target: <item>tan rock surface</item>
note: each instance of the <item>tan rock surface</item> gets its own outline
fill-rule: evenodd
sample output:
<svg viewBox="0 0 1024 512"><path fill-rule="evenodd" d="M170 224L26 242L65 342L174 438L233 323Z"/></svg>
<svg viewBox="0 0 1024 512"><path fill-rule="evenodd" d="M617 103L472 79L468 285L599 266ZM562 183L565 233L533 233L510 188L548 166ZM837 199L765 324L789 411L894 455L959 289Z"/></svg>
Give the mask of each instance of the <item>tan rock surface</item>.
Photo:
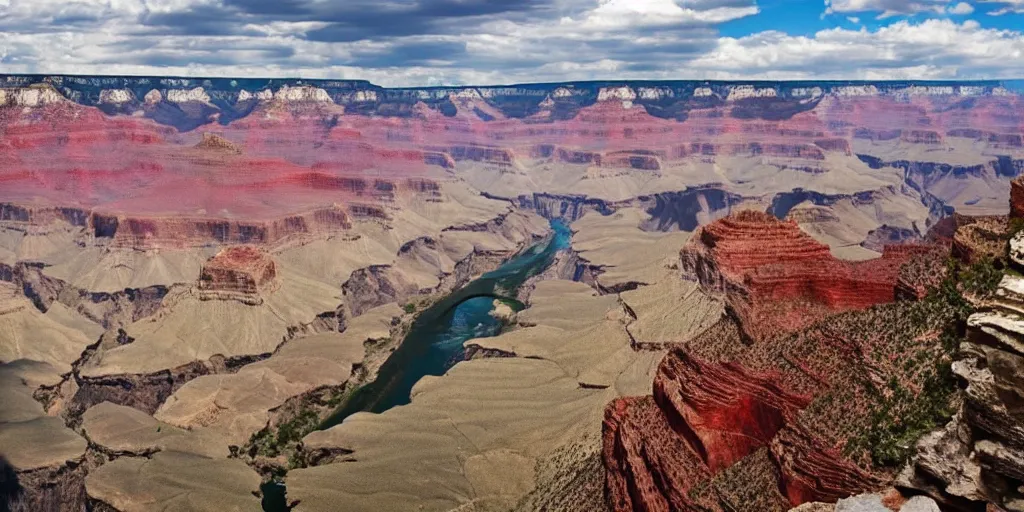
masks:
<svg viewBox="0 0 1024 512"><path fill-rule="evenodd" d="M666 269L665 275L654 284L621 293L621 301L638 317L629 323L627 328L635 342L642 344L683 343L713 325L724 313L724 303L720 300L709 296L701 291L698 283L682 279L676 270Z"/></svg>
<svg viewBox="0 0 1024 512"><path fill-rule="evenodd" d="M73 314L65 308L59 306L45 314L41 312L23 295L18 294L11 283L0 281L0 362L8 362L20 359L29 359L51 364L61 372L71 371L71 363L77 360L85 348L97 340L72 326L66 325L75 321ZM95 324L79 318L81 327L95 334Z"/></svg>
<svg viewBox="0 0 1024 512"><path fill-rule="evenodd" d="M355 461L291 471L287 478L289 498L301 500L298 511L333 510L337 503L344 503L350 511L405 510L448 510L468 502L490 501L507 494L507 506L518 498L514 493L534 486L532 469L537 457L580 434L581 429L597 430L601 403L610 395L608 391L582 389L553 362L518 358L477 360L458 364L442 378L425 378L414 387L412 405L391 409L381 415L357 414L331 430L312 433L303 440L307 450L343 448L354 452ZM475 457L506 458L499 472L507 477L500 484L476 490L472 482L495 481L494 464L481 464Z"/></svg>
<svg viewBox="0 0 1024 512"><path fill-rule="evenodd" d="M646 232L639 229L640 224L649 217L642 209L626 208L606 217L592 211L573 223L573 247L581 257L593 265L600 266L603 270L598 277L598 282L605 287L613 287L631 283L653 283L662 277L663 267L670 260L676 261L679 249L689 238L690 234L686 232Z"/></svg>
<svg viewBox="0 0 1024 512"><path fill-rule="evenodd" d="M242 461L231 459L212 459L193 454L167 451L154 454L151 458L126 457L113 461L91 471L86 478L86 490L90 499L102 502L121 512L139 512L157 510L175 510L197 512L249 512L260 509L260 500L253 494L259 490L260 477Z"/></svg>
<svg viewBox="0 0 1024 512"><path fill-rule="evenodd" d="M82 429L90 441L111 452L140 455L160 451L179 451L211 458L225 458L229 455L228 442L223 436L205 429L186 430L161 422L139 410L129 407L103 402L87 410L82 417Z"/></svg>
<svg viewBox="0 0 1024 512"><path fill-rule="evenodd" d="M350 378L354 364L361 362L365 356L364 341L388 337L392 319L401 315L401 309L393 303L370 311L354 319L344 333L324 333L291 340L269 359L246 366L239 373L203 376L190 381L169 398L154 415L157 419L184 428L206 427L224 435L227 443L238 446L244 445L251 435L266 426L272 411L289 399L324 386L339 386Z"/></svg>
<svg viewBox="0 0 1024 512"><path fill-rule="evenodd" d="M87 445L84 439L65 426L61 418L42 416L27 421L0 423L0 453L18 470L29 470L61 465L68 461L79 459L84 455Z"/></svg>
<svg viewBox="0 0 1024 512"><path fill-rule="evenodd" d="M428 377L415 386L411 405L394 408L380 415L359 413L332 429L308 435L304 440L306 451L351 449L350 461L291 471L287 478L289 498L302 500L297 510L331 510L332 503L349 503L352 510L405 510L418 505L423 510L506 510L538 486L568 494L581 483L566 484L568 477L555 468L536 473L535 467L548 468L562 460L585 460L597 454L604 400L621 395L648 393L653 370L664 352L637 352L630 348L624 325L630 320L615 296L601 296L582 283L555 280L538 282L531 296L531 307L519 313L521 327L497 337L466 341L466 345L515 353L519 357L472 360L458 364L443 377ZM547 503L551 496L538 497L529 503ZM596 471L593 478L604 478Z"/></svg>
<svg viewBox="0 0 1024 512"><path fill-rule="evenodd" d="M183 365L193 361L205 361L215 355L228 357L271 353L281 344L290 327L312 322L319 313L335 310L341 299L337 288L307 277L282 265L278 270L281 276L281 289L266 295L262 304L251 305L236 301L204 301L190 290L182 290L179 297L165 299L165 307L157 314L129 325L124 330L136 341L99 354L81 373L86 376L150 373Z"/></svg>

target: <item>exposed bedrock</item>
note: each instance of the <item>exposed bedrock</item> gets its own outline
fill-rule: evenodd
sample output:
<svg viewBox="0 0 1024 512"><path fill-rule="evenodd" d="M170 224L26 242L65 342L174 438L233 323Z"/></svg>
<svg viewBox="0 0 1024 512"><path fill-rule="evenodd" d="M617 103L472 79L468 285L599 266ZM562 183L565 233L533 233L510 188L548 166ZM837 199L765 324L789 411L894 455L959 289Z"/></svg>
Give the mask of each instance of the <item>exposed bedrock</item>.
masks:
<svg viewBox="0 0 1024 512"><path fill-rule="evenodd" d="M41 385L54 384L60 378L53 366L23 359L12 363L0 364L0 430L0 509L16 512L85 512L84 480L86 473L87 441L67 427L60 418L46 416L39 402L33 398L33 390Z"/></svg>
<svg viewBox="0 0 1024 512"><path fill-rule="evenodd" d="M76 389L63 410L63 414L73 425L83 413L92 406L105 402L131 407L147 413L152 414L179 388L195 378L206 375L237 372L241 367L268 358L270 354L229 358L215 357L205 361L198 361L174 368L148 374L132 374L93 376L73 375Z"/></svg>
<svg viewBox="0 0 1024 512"><path fill-rule="evenodd" d="M57 301L77 312L86 318L108 329L121 327L130 323L154 314L160 307L169 290L168 286L158 285L141 288L129 288L116 292L95 292L78 288L62 280L46 275L43 263L20 262L13 265L0 264L0 281L7 281L19 286L26 297L31 300L38 310L45 314Z"/></svg>
<svg viewBox="0 0 1024 512"><path fill-rule="evenodd" d="M1024 218L1024 180L1016 179L1011 182L1010 197L1010 215L1014 218Z"/></svg>
<svg viewBox="0 0 1024 512"><path fill-rule="evenodd" d="M660 365L654 383L654 399L675 430L680 433L713 473L730 466L756 449L767 445L782 427L793 420L797 412L809 403L809 398L795 395L784 390L775 383L778 377L756 375L737 365L729 364L716 365L700 360L681 350L674 350Z"/></svg>
<svg viewBox="0 0 1024 512"><path fill-rule="evenodd" d="M700 228L681 251L681 267L684 277L696 280L709 292L726 295L729 310L739 321L748 336L755 341L775 329L792 330L808 324L824 312L864 308L875 304L894 300L899 268L913 254L926 251L924 247L908 245L887 247L881 258L855 263L838 260L830 254L829 247L816 241L799 229L795 222L779 220L768 214L752 211L741 212Z"/></svg>
<svg viewBox="0 0 1024 512"><path fill-rule="evenodd" d="M954 180L981 179L995 182L1019 176L1024 170L1024 159L1007 156L998 156L986 162L965 164L899 159L889 159L858 153L858 158L872 168L877 169L892 167L903 170L905 183L920 192L926 204L934 210L933 214L952 213L952 206L943 207L935 202L949 202L959 195L956 187L943 186L943 183L957 182ZM963 202L962 206L973 206L980 198L969 197L958 199Z"/></svg>
<svg viewBox="0 0 1024 512"><path fill-rule="evenodd" d="M591 210L606 216L622 208L641 207L651 216L640 226L646 231L691 231L702 225L727 215L734 205L743 201L744 197L713 186L691 187L680 191L643 195L628 200L615 202L579 195L565 195L541 193L520 196L513 200L522 208L529 209L548 219L562 219L568 222L574 222ZM486 197L503 199L486 193Z"/></svg>
<svg viewBox="0 0 1024 512"><path fill-rule="evenodd" d="M798 414L811 402L811 396L801 396L785 390L778 382L784 380L781 375L759 375L737 364L706 362L681 349L675 349L662 361L655 379L653 397L616 399L606 408L604 426L604 453L608 496L615 511L668 510L692 511L703 510L784 510L805 502L835 500L877 486L881 481L845 458L799 423ZM760 466L762 481L755 476L738 477L735 473L752 464ZM756 499L734 504L727 496L745 490Z"/></svg>
<svg viewBox="0 0 1024 512"><path fill-rule="evenodd" d="M939 343L934 329L948 321L948 311L929 301L895 301L897 295L916 300L942 280L947 247L906 245L888 246L881 258L860 264L838 260L790 221L782 221L764 212L742 211L699 228L680 253L682 274L727 301L727 316L695 338L670 350L658 366L651 397L618 399L606 407L603 429L607 495L615 511L784 511L807 502L834 502L862 492L879 489L891 482L893 469L872 460L874 445L856 439L877 428L878 385L895 382L914 390L908 396L920 396Z"/></svg>
<svg viewBox="0 0 1024 512"><path fill-rule="evenodd" d="M323 207L264 221L247 221L181 216L142 216L60 207L25 207L14 204L0 204L0 219L37 226L47 225L59 220L84 229L97 241L108 241L115 246L139 249L200 247L209 244L264 244L271 245L284 242L291 238L303 236L307 237L342 232L352 227L352 219L372 215L383 216L376 206L368 208L353 203L346 208L339 206ZM314 173L299 181L308 182L312 188L318 188Z"/></svg>
<svg viewBox="0 0 1024 512"><path fill-rule="evenodd" d="M236 298L244 302L262 303L261 293L269 293L280 286L275 263L269 254L256 247L250 246L234 246L222 250L207 262L202 268L198 282L199 297L203 299Z"/></svg>
<svg viewBox="0 0 1024 512"><path fill-rule="evenodd" d="M986 501L1014 511L1024 499L1020 487L1024 477L1024 342L1024 279L1007 274L1002 280L995 297L987 301L968 320L968 338L961 346L960 359L953 364L953 370L966 387L964 406L948 425L922 438L917 444L913 464L901 475L901 483L933 494L936 498L968 510L982 510Z"/></svg>
<svg viewBox="0 0 1024 512"><path fill-rule="evenodd" d="M985 260L994 260L1000 265L1005 265L1011 227L1008 217L1002 216L995 216L975 217L955 215L956 230L952 240L952 255L967 263L975 263Z"/></svg>
<svg viewBox="0 0 1024 512"><path fill-rule="evenodd" d="M233 244L263 244L272 245L283 241L292 236L306 235L313 236L344 231L351 227L350 215L357 217L373 214L352 204L349 211L339 208L322 208L313 211L264 222L251 222L208 219L192 219L180 217L146 218L94 215L92 225L96 238L112 238L114 246L138 248L169 247L169 248L202 246L210 243Z"/></svg>
<svg viewBox="0 0 1024 512"><path fill-rule="evenodd" d="M651 218L642 225L643 229L651 231L668 231L672 230L693 231L698 227L728 214L734 204L740 203L744 198L740 195L731 193L712 187L697 187L678 192L669 192L640 197L635 200L636 206L644 207Z"/></svg>

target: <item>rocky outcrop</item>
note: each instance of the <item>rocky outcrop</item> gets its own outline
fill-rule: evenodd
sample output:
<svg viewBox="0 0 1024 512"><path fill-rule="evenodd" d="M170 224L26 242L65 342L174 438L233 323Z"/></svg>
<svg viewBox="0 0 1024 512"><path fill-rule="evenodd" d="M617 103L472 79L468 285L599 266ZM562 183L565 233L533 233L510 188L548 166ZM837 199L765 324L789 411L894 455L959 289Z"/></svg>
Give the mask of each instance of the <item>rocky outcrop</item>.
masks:
<svg viewBox="0 0 1024 512"><path fill-rule="evenodd" d="M1024 478L1024 418L1020 406L1024 390L1021 371L1024 366L1024 291L1024 278L1008 275L1003 277L995 296L983 304L980 309L968 319L968 339L962 344L959 360L953 363L953 370L965 386L965 401L959 414L945 427L926 436L917 443L913 463L901 477L904 485L921 489L948 503L980 509L986 501L1012 511L1024 498L1017 486Z"/></svg>
<svg viewBox="0 0 1024 512"><path fill-rule="evenodd" d="M0 509L18 512L41 512L86 511L83 480L86 474L86 440L67 427L60 418L46 416L39 403L32 398L35 387L54 383L60 379L54 368L46 364L22 360L14 363L0 364L0 437L0 471L3 471L4 491L0 496Z"/></svg>
<svg viewBox="0 0 1024 512"><path fill-rule="evenodd" d="M887 247L881 259L858 263L841 261L832 256L828 246L818 242L802 231L794 221L779 220L769 214L753 211L743 211L700 228L681 251L681 268L684 276L698 281L704 289L727 297L729 308L749 337L756 340L775 329L793 330L806 325L827 313L850 309L858 309L894 300L899 268L913 254L928 249L908 245Z"/></svg>
<svg viewBox="0 0 1024 512"><path fill-rule="evenodd" d="M878 448L868 432L896 428L880 420L878 385L895 386L908 401L887 407L908 407L915 400L949 400L951 395L932 390L932 358L940 344L935 329L950 323L950 309L935 300L894 302L898 293L913 301L928 294L941 279L947 253L939 246L892 246L876 261L856 264L835 260L826 248L797 229L794 224L757 212L742 212L700 228L680 253L682 273L728 302L728 316L693 339L672 349L659 365L650 398L617 399L607 407L603 429L607 492L614 510L679 510L683 511L784 510L807 502L830 502L880 488L893 480L893 471L871 453ZM918 274L938 276L934 284L915 282ZM910 363L895 354L921 353Z"/></svg>
<svg viewBox="0 0 1024 512"><path fill-rule="evenodd" d="M97 238L110 238L114 246L134 248L176 248L202 246L210 243L233 244L251 244L274 245L296 236L313 236L345 231L351 227L349 212L341 208L328 207L264 222L236 221L179 217L160 217L152 218L115 215L93 214L91 226ZM354 215L362 215L362 210L356 209Z"/></svg>
<svg viewBox="0 0 1024 512"><path fill-rule="evenodd" d="M267 253L255 247L249 246L237 246L222 250L204 265L200 274L198 288L202 299L237 298L245 302L252 302L257 304L261 302L260 293L269 293L279 286L275 262Z"/></svg>
<svg viewBox="0 0 1024 512"><path fill-rule="evenodd" d="M975 263L985 260L995 261L1004 266L1010 234L1010 227L1008 218L1004 216L994 216L978 217L956 216L956 222L957 228L952 240L952 255L968 263Z"/></svg>
<svg viewBox="0 0 1024 512"><path fill-rule="evenodd" d="M152 415L177 389L196 378L205 375L236 372L244 366L266 358L269 354L255 356L239 357L228 359L221 356L214 357L207 361L196 361L182 366L147 374L131 374L94 376L88 375L78 375L72 376L76 385L63 412L72 424L77 423L79 416L92 406L106 402L131 407Z"/></svg>
<svg viewBox="0 0 1024 512"><path fill-rule="evenodd" d="M1020 177L1011 181L1010 198L1010 215L1014 218L1024 218L1024 177Z"/></svg>
<svg viewBox="0 0 1024 512"><path fill-rule="evenodd" d="M805 504L790 510L790 512L941 512L938 504L930 498L921 495L906 497L893 488L884 493L863 494L839 500L835 503L825 503L817 502Z"/></svg>
<svg viewBox="0 0 1024 512"><path fill-rule="evenodd" d="M713 473L729 467L758 448L768 445L782 427L793 421L798 411L807 406L810 398L794 395L776 385L777 377L756 375L739 366L730 364L718 365L697 359L685 351L676 350L660 364L654 383L654 398L660 409L677 432L682 433L690 447Z"/></svg>
<svg viewBox="0 0 1024 512"><path fill-rule="evenodd" d="M208 458L188 453L167 451L157 453L150 458L140 457L126 457L103 465L90 473L85 482L90 510L125 512L141 512L147 510L185 507L190 510L212 512L227 510L259 510L261 501L257 498L261 477L240 460Z"/></svg>

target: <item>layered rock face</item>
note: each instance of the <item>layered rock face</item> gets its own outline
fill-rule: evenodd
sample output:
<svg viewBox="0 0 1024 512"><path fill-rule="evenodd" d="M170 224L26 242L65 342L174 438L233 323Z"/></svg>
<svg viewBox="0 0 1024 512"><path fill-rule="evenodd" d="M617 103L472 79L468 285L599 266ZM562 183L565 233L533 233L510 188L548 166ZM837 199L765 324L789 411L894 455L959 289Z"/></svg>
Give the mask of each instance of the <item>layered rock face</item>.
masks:
<svg viewBox="0 0 1024 512"><path fill-rule="evenodd" d="M211 298L237 296L259 301L259 293L271 291L278 286L276 264L267 254L254 246L229 247L221 251L204 265L200 274L198 287L203 297Z"/></svg>
<svg viewBox="0 0 1024 512"><path fill-rule="evenodd" d="M246 89L228 80L194 80L7 76L0 122L0 177L5 185L0 202L11 204L11 212L60 207L86 212L77 218L98 236L128 247L196 246L206 243L270 243L298 234L348 230L350 209L326 213L334 204L379 206L417 192L413 183L446 172L461 175L483 191L506 198L535 193L572 194L613 202L707 185L726 195L757 196L801 192L858 198L887 187L905 185L941 217L947 205L1002 214L1001 188L1024 167L1019 98L994 82L921 87L914 84L865 84L861 87L780 83L767 87L738 83L667 82L656 86L627 84L388 90L363 82L249 81ZM969 190L952 185L964 175L980 178ZM729 162L724 180L713 167Z"/></svg>
<svg viewBox="0 0 1024 512"><path fill-rule="evenodd" d="M1004 214L1006 185L1024 169L1022 102L997 84L762 84L685 82L389 89L354 81L5 76L0 92L0 374L33 359L53 367L44 380L19 374L1 388L0 446L25 486L24 510L189 508L253 507L257 472L285 469L305 433L350 390L372 378L410 319L401 307L449 292L538 240L551 218L573 222L573 246L555 273L587 284L529 285L538 300L516 318L522 329L477 345L483 354L518 354L499 365L485 359L456 374L455 386L405 411L408 424L376 417L363 432L371 444L403 439L398 458L361 449L358 468L339 455L352 448L343 435L320 444L331 471L312 468L292 488L310 510L360 504L368 511L415 499L391 491L410 482L427 507L511 505L529 492L535 503L553 503L542 489L592 489L600 485L596 438L604 403L655 387L650 397L622 399L607 410L603 456L616 508L659 510L781 510L811 499L829 501L889 481L854 440L856 431L876 432L868 390L895 374L915 397L927 376L920 364L901 365L903 353L933 357L934 332L896 337L901 317L943 321L942 314L909 306L871 308L896 296L922 299L942 277L928 252L885 244L913 242L954 210ZM956 242L959 251L988 254L997 244L984 231ZM689 232L746 207L772 213L737 215L707 227L676 257ZM587 462L587 483L579 487L568 460ZM413 474L424 464L442 468L435 483ZM494 477L513 466L513 493ZM478 452L467 459L455 458L468 438ZM445 433L425 445L418 433L437 428ZM530 398L508 386L527 376ZM368 493L371 482L387 492Z"/></svg>
<svg viewBox="0 0 1024 512"><path fill-rule="evenodd" d="M899 268L913 253L924 252L926 248L907 245L886 248L881 258L859 263L846 262L832 256L828 246L816 241L804 232L792 221L779 220L770 215L754 211L743 211L699 229L681 251L681 266L684 276L697 280L705 289L725 295L732 311L749 337L760 339L777 328L791 331L807 325L823 315L849 309L856 309L894 300Z"/></svg>
<svg viewBox="0 0 1024 512"><path fill-rule="evenodd" d="M900 274L909 279L923 268L940 275L948 252L936 247L891 247L882 258L857 265L837 260L792 223L745 211L701 228L681 252L681 269L710 292L722 294L733 313L697 337L672 349L660 364L654 380L652 397L617 399L605 411L603 456L608 498L614 510L731 510L784 511L807 502L830 502L882 486L893 479L893 470L879 461L877 434L896 427L882 419L888 414L909 414L913 403L934 387L939 370L933 364L944 359L936 329L950 322L951 311L933 300L894 302ZM890 398L878 394L878 386L888 386Z"/></svg>
<svg viewBox="0 0 1024 512"><path fill-rule="evenodd" d="M960 345L960 355L951 368L965 386L964 403L953 420L943 428L930 433L918 442L912 463L901 476L903 485L921 488L948 503L979 509L985 501L999 506L1001 510L1018 510L1024 501L1019 485L1024 478L1024 415L1021 408L1021 398L1024 394L1021 372L1024 364L1024 279L1016 274L1004 275L994 295L980 304L977 312L967 318L968 338ZM1019 269L1019 261L1013 257L1020 254L1024 239L1018 232L1009 245L1010 261Z"/></svg>

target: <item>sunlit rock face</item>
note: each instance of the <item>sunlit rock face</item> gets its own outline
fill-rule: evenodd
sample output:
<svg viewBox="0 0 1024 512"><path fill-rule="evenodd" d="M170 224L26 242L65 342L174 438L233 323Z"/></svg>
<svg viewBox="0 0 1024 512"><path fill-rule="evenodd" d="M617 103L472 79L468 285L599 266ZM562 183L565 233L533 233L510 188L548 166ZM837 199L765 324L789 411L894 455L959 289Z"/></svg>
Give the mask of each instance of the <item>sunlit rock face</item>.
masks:
<svg viewBox="0 0 1024 512"><path fill-rule="evenodd" d="M727 317L694 339L676 346L660 361L650 397L614 399L605 409L603 458L610 506L617 511L664 510L784 510L807 503L831 503L893 482L892 470L880 467L854 449L856 433L872 424L875 382L887 380L920 389L923 375L918 364L902 362L896 355L921 351L933 358L939 342L933 330L947 317L921 299L918 288L932 289L941 278L949 245L892 245L877 259L856 263L840 260L791 221L782 221L759 211L742 211L699 228L680 252L681 278L694 280L708 293L721 297L726 304Z"/></svg>
<svg viewBox="0 0 1024 512"><path fill-rule="evenodd" d="M740 320L746 335L757 341L779 330L791 331L810 324L826 314L851 309L859 309L895 300L899 268L915 253L926 252L929 248L905 245L887 247L881 258L855 263L839 260L830 254L829 247L811 238L792 221L781 221L767 214L754 211L744 211L698 229L686 247L681 250L681 269L685 275L700 282L706 290L726 295L732 311Z"/></svg>

